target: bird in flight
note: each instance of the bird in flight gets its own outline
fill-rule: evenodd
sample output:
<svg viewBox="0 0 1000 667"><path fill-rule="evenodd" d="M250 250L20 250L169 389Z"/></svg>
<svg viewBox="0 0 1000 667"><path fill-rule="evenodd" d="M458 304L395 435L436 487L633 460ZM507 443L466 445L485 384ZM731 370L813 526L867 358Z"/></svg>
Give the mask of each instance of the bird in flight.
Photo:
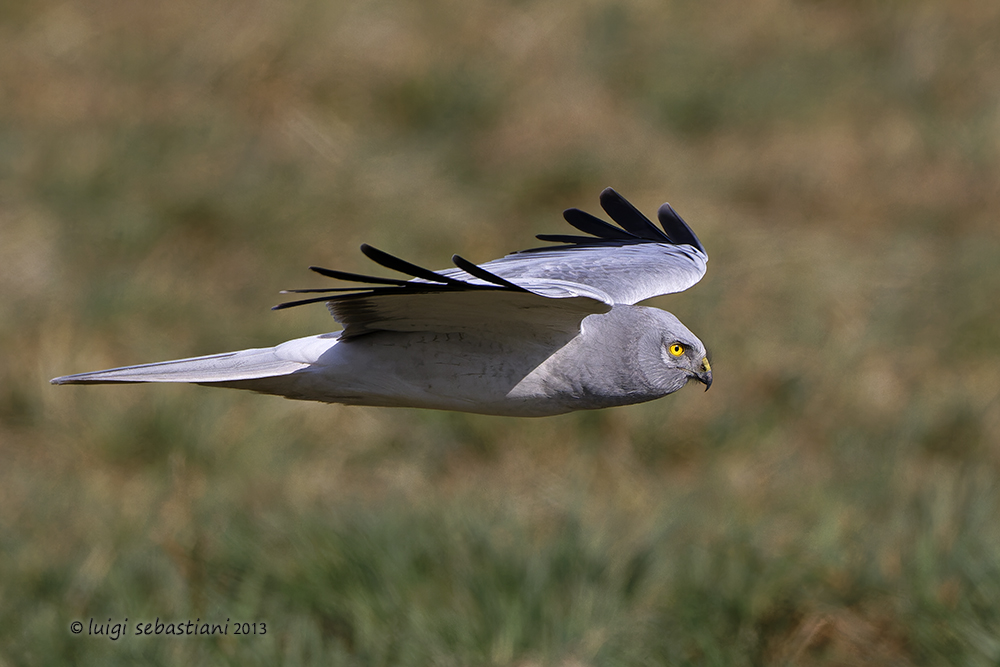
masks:
<svg viewBox="0 0 1000 667"><path fill-rule="evenodd" d="M309 296L278 305L275 310L324 301L343 330L289 341L276 346L64 376L50 380L54 384L178 382L251 390L296 399L355 405L426 408L508 416L543 416L645 402L675 392L692 379L710 387L713 375L705 345L670 312L634 304L651 297L684 291L703 278L708 257L698 237L668 203L657 210L662 231L611 187L600 193L600 205L618 227L574 207L563 212L566 221L584 235L538 235L537 239L558 244L524 250L478 265L455 254L453 268L433 272L364 244L360 250L373 261L406 277L386 278L313 267L314 273L358 285L286 291Z"/></svg>

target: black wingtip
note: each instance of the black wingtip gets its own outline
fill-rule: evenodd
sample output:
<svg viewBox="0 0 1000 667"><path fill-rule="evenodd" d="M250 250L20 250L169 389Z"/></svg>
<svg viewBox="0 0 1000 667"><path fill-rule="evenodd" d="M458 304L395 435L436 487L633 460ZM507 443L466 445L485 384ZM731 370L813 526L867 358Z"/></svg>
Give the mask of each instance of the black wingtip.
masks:
<svg viewBox="0 0 1000 667"><path fill-rule="evenodd" d="M605 211L611 214L607 209L608 206L615 206L622 202L630 205L626 199L612 187L607 187L599 194L599 200L602 207Z"/></svg>
<svg viewBox="0 0 1000 667"><path fill-rule="evenodd" d="M536 238L542 241L580 245L594 244L600 242L601 238L596 238L572 235L552 234L537 234Z"/></svg>
<svg viewBox="0 0 1000 667"><path fill-rule="evenodd" d="M669 238L626 199L612 188L609 187L602 191L599 199L602 207L609 216L624 229L634 235L652 242L669 242Z"/></svg>
<svg viewBox="0 0 1000 667"><path fill-rule="evenodd" d="M398 279L378 277L336 270L315 266L309 266L310 270L323 276L343 281L367 283L390 285L404 285L407 281Z"/></svg>
<svg viewBox="0 0 1000 667"><path fill-rule="evenodd" d="M610 224L588 213L577 208L570 208L563 211L563 218L572 226L580 231L602 239L633 240L639 239L635 235L623 229Z"/></svg>
<svg viewBox="0 0 1000 667"><path fill-rule="evenodd" d="M360 248L362 253L375 262L385 267L408 275L435 283L457 286L465 284L449 277L411 263L367 244L362 244Z"/></svg>
<svg viewBox="0 0 1000 667"><path fill-rule="evenodd" d="M294 301L277 304L271 308L272 311L281 310L303 305L324 302L331 300L331 297L327 296L325 297L320 297Z"/></svg>
<svg viewBox="0 0 1000 667"><path fill-rule="evenodd" d="M452 262L460 269L479 279L504 288L522 292L526 292L527 290L455 254L452 257Z"/></svg>
<svg viewBox="0 0 1000 667"><path fill-rule="evenodd" d="M657 216L659 221L664 230L673 243L690 245L705 253L705 249L696 235L690 227L677 213L669 203L665 203L658 208Z"/></svg>

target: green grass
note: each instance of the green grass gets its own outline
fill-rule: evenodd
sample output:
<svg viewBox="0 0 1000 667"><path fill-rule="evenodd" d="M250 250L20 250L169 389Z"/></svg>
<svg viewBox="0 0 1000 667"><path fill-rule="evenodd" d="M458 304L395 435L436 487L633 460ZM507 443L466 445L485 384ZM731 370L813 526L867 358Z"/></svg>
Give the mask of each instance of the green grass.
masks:
<svg viewBox="0 0 1000 667"><path fill-rule="evenodd" d="M991 2L610 3L337 3L119 5L90 0L82 4L36 3L0 12L0 346L0 664L685 665L996 665L1000 658L1000 308L998 88L1000 17ZM653 404L536 420L315 405L196 387L51 387L53 375L270 344L336 327L322 307L270 313L281 288L319 286L305 269L312 264L366 272L361 241L439 268L454 251L479 262L530 244L533 233L560 232L562 207L597 209L597 193L610 184L649 213L667 198L696 229L711 254L708 276L690 292L656 300L701 336L712 352L716 383L708 394L690 388ZM266 636L92 638L70 634L71 622L137 621L264 621Z"/></svg>

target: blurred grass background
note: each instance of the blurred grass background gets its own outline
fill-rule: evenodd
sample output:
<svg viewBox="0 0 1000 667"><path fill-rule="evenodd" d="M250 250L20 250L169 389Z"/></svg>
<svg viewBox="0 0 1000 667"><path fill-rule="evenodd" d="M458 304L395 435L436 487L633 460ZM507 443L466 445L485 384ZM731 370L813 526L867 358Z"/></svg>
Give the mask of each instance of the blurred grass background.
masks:
<svg viewBox="0 0 1000 667"><path fill-rule="evenodd" d="M997 665L1000 657L1000 6L992 0L855 2L850 0L501 2L317 0L142 3L41 0L0 6L0 556L0 664L683 665ZM445 267L453 251L480 262L528 245L534 233L565 231L559 212L570 205L598 212L597 193L611 184L649 214L666 199L693 225L711 254L708 277L691 292L654 301L683 320L712 350L716 381L708 395L691 388L652 404L536 420L319 405L199 387L49 387L58 374L270 344L336 328L321 306L271 314L279 288L318 286L308 264L369 271L356 246L365 241L430 267ZM131 619L267 621L264 637L98 638L69 634L71 620Z"/></svg>

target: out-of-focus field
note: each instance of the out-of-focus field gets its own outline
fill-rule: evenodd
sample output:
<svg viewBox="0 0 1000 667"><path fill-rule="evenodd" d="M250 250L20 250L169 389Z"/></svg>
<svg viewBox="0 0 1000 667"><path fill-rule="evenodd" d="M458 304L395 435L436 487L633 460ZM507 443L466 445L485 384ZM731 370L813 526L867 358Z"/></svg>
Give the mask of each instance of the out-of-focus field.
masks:
<svg viewBox="0 0 1000 667"><path fill-rule="evenodd" d="M887 2L811 1L624 2L285 1L141 3L43 0L0 9L0 664L569 665L996 665L1000 658L1000 6L995 0ZM597 194L611 184L650 215L666 199L694 226L712 256L705 280L689 292L652 302L673 312L712 350L715 384L708 394L693 386L653 404L534 420L299 403L234 391L182 386L52 387L53 375L258 346L337 328L321 306L271 313L282 288L322 286L308 264L369 272L357 246L364 241L437 269L455 252L478 262L530 245L534 233L566 231L559 212L570 205L598 212ZM135 637L135 624L159 621L266 622L264 636ZM88 637L87 624L126 619L129 637Z"/></svg>

